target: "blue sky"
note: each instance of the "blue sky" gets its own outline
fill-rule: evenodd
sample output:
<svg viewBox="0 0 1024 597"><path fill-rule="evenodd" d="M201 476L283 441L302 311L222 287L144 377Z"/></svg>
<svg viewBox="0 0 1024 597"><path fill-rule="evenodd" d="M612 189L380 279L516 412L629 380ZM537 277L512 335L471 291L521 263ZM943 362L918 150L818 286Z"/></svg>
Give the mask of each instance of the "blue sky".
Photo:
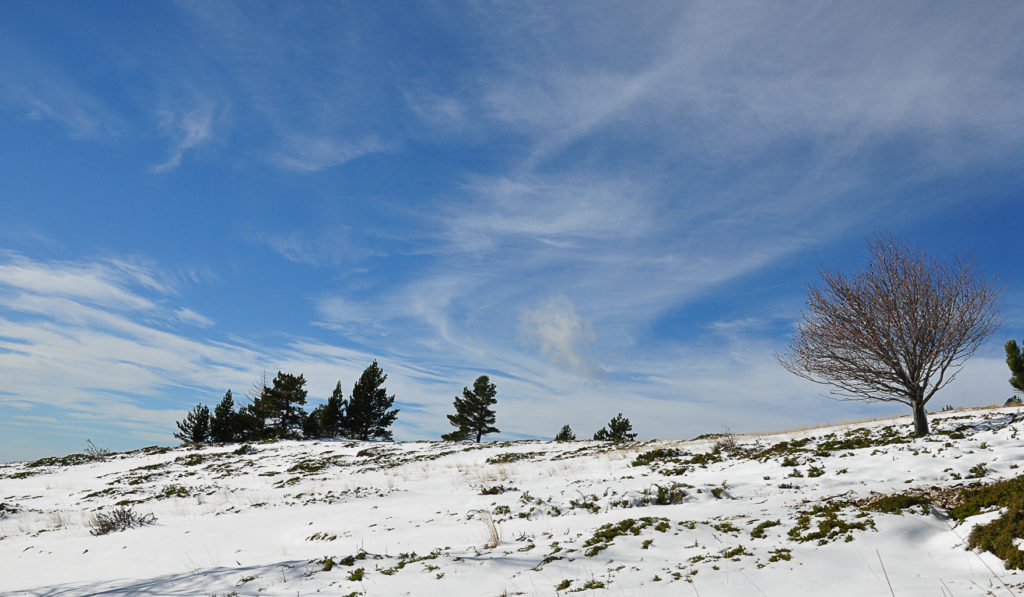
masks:
<svg viewBox="0 0 1024 597"><path fill-rule="evenodd" d="M903 412L903 406L834 402L775 363L819 268L851 268L865 260L867 237L885 231L939 255L969 253L1007 285L1004 327L929 406L992 404L1011 395L1001 345L1024 336L1024 269L1021 258L1024 176L1024 5L1019 3L421 2L203 2L7 2L0 10L0 461L80 451L88 438L113 450L172 443L173 423L197 402L215 404L229 387L239 396L262 371L305 373L313 407L341 380L347 392L363 367L378 358L400 408L396 439L432 439L447 431L453 397L482 373L498 384L500 438L550 437L566 422L585 437L623 411L643 438L685 437L719 430L762 431Z"/></svg>

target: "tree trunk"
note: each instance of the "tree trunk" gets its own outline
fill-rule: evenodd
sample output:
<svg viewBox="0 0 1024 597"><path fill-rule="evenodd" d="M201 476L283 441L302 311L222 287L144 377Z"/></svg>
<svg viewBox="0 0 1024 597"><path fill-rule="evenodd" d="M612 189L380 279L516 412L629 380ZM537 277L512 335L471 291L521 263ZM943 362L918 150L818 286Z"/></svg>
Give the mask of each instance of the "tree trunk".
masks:
<svg viewBox="0 0 1024 597"><path fill-rule="evenodd" d="M920 436L925 436L929 434L929 429L926 410L925 409L925 403L919 400L915 400L912 406L914 417L915 435Z"/></svg>

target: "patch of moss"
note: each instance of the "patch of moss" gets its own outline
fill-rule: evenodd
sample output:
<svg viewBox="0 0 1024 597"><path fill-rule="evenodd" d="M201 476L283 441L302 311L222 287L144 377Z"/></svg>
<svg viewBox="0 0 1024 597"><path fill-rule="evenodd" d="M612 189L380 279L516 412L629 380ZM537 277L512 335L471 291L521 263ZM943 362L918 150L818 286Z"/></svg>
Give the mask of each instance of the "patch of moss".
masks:
<svg viewBox="0 0 1024 597"><path fill-rule="evenodd" d="M894 514L902 514L904 510L916 506L921 506L925 515L930 511L931 499L926 496L907 494L897 494L883 497L865 506L864 509L880 512Z"/></svg>
<svg viewBox="0 0 1024 597"><path fill-rule="evenodd" d="M836 503L815 505L810 512L803 513L798 517L796 525L787 532L792 540L800 542L816 541L820 546L836 540L845 535L845 541L852 541L852 531L859 530L875 529L874 521L864 512L854 516L860 520L847 520L839 516L842 506Z"/></svg>
<svg viewBox="0 0 1024 597"><path fill-rule="evenodd" d="M758 524L751 532L750 534L752 538L766 538L766 529L782 524L780 520L769 520Z"/></svg>
<svg viewBox="0 0 1024 597"><path fill-rule="evenodd" d="M666 518L647 517L635 519L630 518L622 520L617 523L610 523L598 528L594 535L585 542L583 547L587 548L583 554L590 558L610 546L615 538L626 535L639 535L643 529L654 526L654 530L665 533L670 527L670 523Z"/></svg>

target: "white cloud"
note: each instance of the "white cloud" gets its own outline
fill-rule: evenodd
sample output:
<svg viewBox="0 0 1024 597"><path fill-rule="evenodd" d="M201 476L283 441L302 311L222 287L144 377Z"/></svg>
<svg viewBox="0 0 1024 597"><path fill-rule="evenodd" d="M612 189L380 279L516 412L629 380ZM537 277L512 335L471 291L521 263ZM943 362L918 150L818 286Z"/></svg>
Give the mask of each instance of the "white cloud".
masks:
<svg viewBox="0 0 1024 597"><path fill-rule="evenodd" d="M284 145L272 158L273 163L284 168L301 172L315 172L328 168L341 165L365 155L387 151L387 146L372 135L354 143L343 142L329 137L298 135L291 135Z"/></svg>
<svg viewBox="0 0 1024 597"><path fill-rule="evenodd" d="M184 323L196 326L202 328L212 327L215 323L210 319L190 309L183 307L174 311L174 314L177 319Z"/></svg>
<svg viewBox="0 0 1024 597"><path fill-rule="evenodd" d="M601 372L600 366L589 356L588 352L596 338L592 324L587 320L579 316L573 303L566 296L554 296L535 308L524 308L520 310L520 333L525 341L539 348L542 355L550 359L557 364L579 370L587 374L597 374Z"/></svg>
<svg viewBox="0 0 1024 597"><path fill-rule="evenodd" d="M125 126L122 120L94 95L79 85L69 76L52 67L21 45L16 42L14 36L5 33L0 38L0 107L5 105L32 120L47 120L57 122L67 128L73 138L105 138L116 137Z"/></svg>
<svg viewBox="0 0 1024 597"><path fill-rule="evenodd" d="M191 150L212 139L215 116L213 103L203 102L201 106L185 112L166 110L160 111L160 127L164 134L172 138L172 144L168 158L164 162L152 166L151 171L155 173L160 173L172 171L180 165L185 152Z"/></svg>
<svg viewBox="0 0 1024 597"><path fill-rule="evenodd" d="M151 310L156 306L150 299L142 297L126 288L126 284L138 284L142 286L167 292L168 288L142 266L123 261L95 262L91 263L63 262L44 264L32 261L17 255L8 253L6 263L0 263L0 288L5 287L9 289L39 295L54 295L68 297L107 307L136 310Z"/></svg>

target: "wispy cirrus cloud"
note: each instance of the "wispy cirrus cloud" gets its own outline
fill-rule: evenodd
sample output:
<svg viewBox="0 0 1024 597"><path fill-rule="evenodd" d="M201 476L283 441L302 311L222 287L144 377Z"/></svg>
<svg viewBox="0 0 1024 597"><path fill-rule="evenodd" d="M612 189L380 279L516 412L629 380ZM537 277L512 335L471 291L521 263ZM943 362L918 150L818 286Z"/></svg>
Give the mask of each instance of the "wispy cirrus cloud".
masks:
<svg viewBox="0 0 1024 597"><path fill-rule="evenodd" d="M372 135L354 143L320 136L289 135L282 148L271 156L271 161L279 166L294 171L310 173L341 165L365 155L387 151L389 147Z"/></svg>
<svg viewBox="0 0 1024 597"><path fill-rule="evenodd" d="M64 126L72 138L99 139L117 137L126 127L125 121L91 92L76 83L72 77L50 66L21 44L11 35L4 35L0 41L0 104L16 111L27 119L52 121Z"/></svg>
<svg viewBox="0 0 1024 597"><path fill-rule="evenodd" d="M203 102L202 106L185 111L163 110L159 112L160 118L160 131L172 140L169 154L166 160L151 167L151 172L160 173L172 171L180 165L186 152L192 150L213 139L216 116L212 102Z"/></svg>

